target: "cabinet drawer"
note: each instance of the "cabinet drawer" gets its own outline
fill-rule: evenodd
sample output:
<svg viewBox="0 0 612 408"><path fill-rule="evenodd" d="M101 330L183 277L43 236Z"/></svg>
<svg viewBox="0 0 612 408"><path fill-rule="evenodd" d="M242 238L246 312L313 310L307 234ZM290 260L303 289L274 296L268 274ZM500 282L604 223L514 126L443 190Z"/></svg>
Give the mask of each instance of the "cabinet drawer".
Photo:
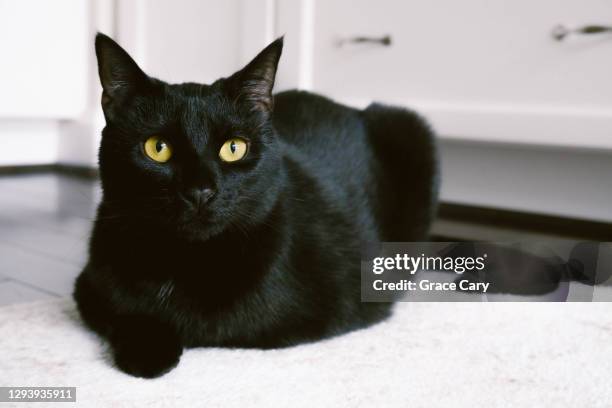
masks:
<svg viewBox="0 0 612 408"><path fill-rule="evenodd" d="M373 99L410 105L426 113L444 137L612 148L612 33L570 34L561 42L552 37L552 29L561 23L571 28L591 24L612 24L612 3L605 0L564 1L542 0L536 2L525 0L465 0L458 2L447 0L381 0L374 2L366 0L316 1L314 9L312 89L360 106ZM386 35L391 36L391 44L351 43L344 40L356 37L379 38Z"/></svg>

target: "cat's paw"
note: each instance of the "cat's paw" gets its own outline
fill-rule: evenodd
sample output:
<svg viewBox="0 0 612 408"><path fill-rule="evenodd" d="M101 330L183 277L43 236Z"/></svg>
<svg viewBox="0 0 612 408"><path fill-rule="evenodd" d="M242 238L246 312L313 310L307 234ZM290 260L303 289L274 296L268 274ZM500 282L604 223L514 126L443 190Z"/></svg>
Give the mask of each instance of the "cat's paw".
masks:
<svg viewBox="0 0 612 408"><path fill-rule="evenodd" d="M180 359L182 352L182 348L178 347L170 348L154 348L149 345L135 345L134 343L133 347L122 347L114 351L115 365L124 372L137 377L148 378L155 378L167 373L177 365Z"/></svg>
<svg viewBox="0 0 612 408"><path fill-rule="evenodd" d="M146 329L137 333L133 331L129 333L124 333L121 339L116 338L111 343L113 350L115 363L118 368L126 373L137 377L150 378L158 377L168 372L175 367L176 367L180 359L183 349L178 337L173 332L164 330L150 330Z"/></svg>

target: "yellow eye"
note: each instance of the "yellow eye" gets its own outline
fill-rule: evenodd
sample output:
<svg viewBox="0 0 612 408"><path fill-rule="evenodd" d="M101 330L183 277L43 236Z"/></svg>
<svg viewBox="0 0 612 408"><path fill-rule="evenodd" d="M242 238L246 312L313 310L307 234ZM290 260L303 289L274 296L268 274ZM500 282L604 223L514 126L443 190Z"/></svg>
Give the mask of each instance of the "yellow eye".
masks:
<svg viewBox="0 0 612 408"><path fill-rule="evenodd" d="M228 162L233 162L237 161L241 159L246 155L247 151L247 144L245 140L240 138L233 138L226 141L221 148L219 152L219 156L223 161Z"/></svg>
<svg viewBox="0 0 612 408"><path fill-rule="evenodd" d="M172 148L165 140L158 136L152 136L145 141L144 145L144 149L147 156L153 160L157 162L164 163L170 159L172 155Z"/></svg>

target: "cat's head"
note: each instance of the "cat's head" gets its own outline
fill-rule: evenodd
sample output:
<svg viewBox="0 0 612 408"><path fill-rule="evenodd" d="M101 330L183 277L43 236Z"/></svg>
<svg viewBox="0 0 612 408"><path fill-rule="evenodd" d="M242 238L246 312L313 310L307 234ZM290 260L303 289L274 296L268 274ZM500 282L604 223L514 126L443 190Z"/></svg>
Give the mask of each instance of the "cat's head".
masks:
<svg viewBox="0 0 612 408"><path fill-rule="evenodd" d="M263 218L271 209L276 198L280 164L279 146L271 124L273 104L272 90L283 43L281 38L270 44L245 67L229 77L220 79L209 85L191 83L169 84L146 75L123 49L109 37L99 33L95 43L100 78L103 90L102 105L106 121L99 153L100 174L104 193L103 205L119 218L124 217L193 239L205 239L229 228L243 229Z"/></svg>

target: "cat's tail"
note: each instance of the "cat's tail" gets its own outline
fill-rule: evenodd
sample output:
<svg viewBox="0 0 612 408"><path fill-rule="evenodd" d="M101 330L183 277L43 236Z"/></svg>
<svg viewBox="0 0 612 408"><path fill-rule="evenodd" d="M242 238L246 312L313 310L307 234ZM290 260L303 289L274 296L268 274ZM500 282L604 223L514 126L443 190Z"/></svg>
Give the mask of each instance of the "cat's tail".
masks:
<svg viewBox="0 0 612 408"><path fill-rule="evenodd" d="M377 194L375 198L382 236L385 241L421 241L427 239L430 226L436 213L439 185L439 176L436 141L433 131L426 121L419 115L412 111L402 108L373 103L361 112L364 120L370 142L375 153L384 182L377 186Z"/></svg>

